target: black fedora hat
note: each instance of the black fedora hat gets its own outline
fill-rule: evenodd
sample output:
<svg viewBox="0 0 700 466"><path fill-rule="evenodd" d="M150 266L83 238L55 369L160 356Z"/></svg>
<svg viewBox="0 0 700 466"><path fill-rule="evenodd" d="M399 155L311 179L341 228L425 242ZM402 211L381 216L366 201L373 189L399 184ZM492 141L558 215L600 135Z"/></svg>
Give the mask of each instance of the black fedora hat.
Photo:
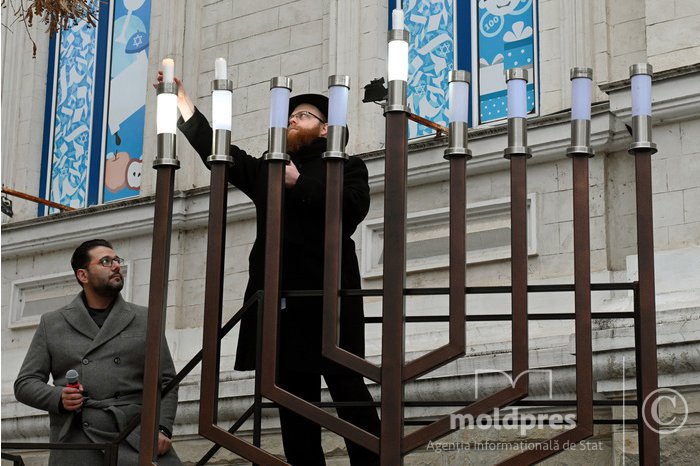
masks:
<svg viewBox="0 0 700 466"><path fill-rule="evenodd" d="M325 123L328 121L328 115L329 99L327 96L320 94L308 93L306 94L301 94L290 98L289 103L289 114L290 116L296 107L302 104L309 104L315 106L322 114ZM349 140L349 130L346 124L346 146Z"/></svg>
<svg viewBox="0 0 700 466"><path fill-rule="evenodd" d="M314 94L310 93L308 94L302 94L290 98L289 105L289 114L290 116L296 107L302 104L309 104L318 108L323 115L324 122L327 122L328 118L328 112L329 100L327 96L320 94Z"/></svg>

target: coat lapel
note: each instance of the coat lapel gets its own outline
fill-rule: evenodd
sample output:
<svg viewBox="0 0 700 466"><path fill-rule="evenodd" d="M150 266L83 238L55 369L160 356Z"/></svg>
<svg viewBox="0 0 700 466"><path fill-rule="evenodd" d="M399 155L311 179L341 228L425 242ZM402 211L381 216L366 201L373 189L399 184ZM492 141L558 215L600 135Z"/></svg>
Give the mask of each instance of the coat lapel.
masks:
<svg viewBox="0 0 700 466"><path fill-rule="evenodd" d="M118 294L108 317L94 339L87 352L89 352L102 345L116 336L131 323L135 316L135 312L129 304Z"/></svg>
<svg viewBox="0 0 700 466"><path fill-rule="evenodd" d="M81 296L82 293L77 295L75 299L68 305L61 310L62 315L69 324L79 332L94 340L100 329L89 314Z"/></svg>

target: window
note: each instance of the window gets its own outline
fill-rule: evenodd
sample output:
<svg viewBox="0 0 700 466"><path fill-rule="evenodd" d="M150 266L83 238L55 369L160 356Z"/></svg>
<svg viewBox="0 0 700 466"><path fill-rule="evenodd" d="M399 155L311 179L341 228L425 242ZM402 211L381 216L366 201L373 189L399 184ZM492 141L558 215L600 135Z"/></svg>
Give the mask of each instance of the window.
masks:
<svg viewBox="0 0 700 466"><path fill-rule="evenodd" d="M82 289L77 282L73 270L66 272L36 276L26 279L14 280L11 285L10 312L8 328L18 328L37 326L42 315L47 312L56 310L70 303ZM124 278L124 288L121 295L127 300L131 297L132 280L128 262L122 266L121 271Z"/></svg>
<svg viewBox="0 0 700 466"><path fill-rule="evenodd" d="M469 2L465 0L404 0L405 25L410 34L408 100L412 112L446 127L448 123L447 107L448 73L453 69L465 69L472 73L472 108L478 108L479 112L470 111L471 126L502 120L506 115L506 86L504 76L506 70L517 67L529 68L528 101L530 112L537 113L539 106L539 97L537 91L537 53L536 2L532 0L481 0ZM409 137L414 138L433 134L434 130L409 122ZM390 10L396 7L396 0L391 0Z"/></svg>
<svg viewBox="0 0 700 466"><path fill-rule="evenodd" d="M136 196L140 193L146 95L148 88L148 49L150 29L150 0L94 0L93 4L99 9L98 24L94 29L81 22L52 38L50 45L43 145L42 174L40 196L76 209ZM40 205L39 216L55 211Z"/></svg>

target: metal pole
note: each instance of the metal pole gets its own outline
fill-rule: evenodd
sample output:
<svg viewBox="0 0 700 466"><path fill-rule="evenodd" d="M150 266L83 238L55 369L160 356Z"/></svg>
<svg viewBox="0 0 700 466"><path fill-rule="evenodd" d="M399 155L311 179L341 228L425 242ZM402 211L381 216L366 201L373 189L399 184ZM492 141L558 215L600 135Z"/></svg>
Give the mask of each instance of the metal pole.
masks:
<svg viewBox="0 0 700 466"><path fill-rule="evenodd" d="M527 144L527 118L523 116L510 116L508 120L508 146L504 151L504 156L510 160L511 220L511 280L512 284L511 301L513 318L512 327L512 368L513 386L519 390L527 393L529 380L528 371L528 326L527 322L528 304L528 255L527 188L527 176L526 171L527 161L532 155L531 150ZM527 82L527 70L515 68L507 71L506 81L519 80Z"/></svg>
<svg viewBox="0 0 700 466"><path fill-rule="evenodd" d="M404 419L403 404L404 395L403 370L405 355L405 305L404 291L405 285L406 239L408 124L406 97L406 82L398 80L389 82L390 99L386 115L385 189L384 194L384 275L382 341L381 390L381 416L380 461L383 466L395 466L403 464L403 456L401 452Z"/></svg>
<svg viewBox="0 0 700 466"><path fill-rule="evenodd" d="M652 197L651 176L651 150L635 152L637 215L638 270L639 278L639 352L640 358L638 362L641 392L638 397L643 401L638 410L642 420L640 440L640 454L644 465L659 465L660 457L659 428L658 421L651 411L657 397L655 393L658 387L655 292Z"/></svg>
<svg viewBox="0 0 700 466"><path fill-rule="evenodd" d="M223 298L227 198L228 192L228 167L233 164L233 159L230 155L230 145L231 131L227 129L215 129L212 134L212 152L207 161L210 165L210 189L204 310L203 339L202 380L200 391L200 412L199 421L200 427L217 423L217 405L219 384L218 376L220 363L221 329ZM232 81L225 79L214 79L212 83L212 95L217 91L232 92L233 86Z"/></svg>
<svg viewBox="0 0 700 466"><path fill-rule="evenodd" d="M154 211L154 225L152 245L150 282L144 370L143 397L143 406L141 418L141 433L139 455L139 466L148 466L153 465L157 455L157 441L161 393L161 346L164 342L164 326L166 314L173 200L175 170L179 169L180 163L176 155L176 134L167 132L159 132L157 136L157 155L153 162L153 167L157 170L156 193ZM176 98L179 89L174 82L160 82L157 88L158 97Z"/></svg>
<svg viewBox="0 0 700 466"><path fill-rule="evenodd" d="M575 311L576 381L577 419L576 423L577 429L587 432L589 436L593 434L593 389L592 344L590 274L590 231L589 208L589 172L588 157L594 154L574 154L572 162L573 170L573 211Z"/></svg>
<svg viewBox="0 0 700 466"><path fill-rule="evenodd" d="M654 465L660 462L659 427L657 417L652 411L656 404L658 383L655 293L652 191L651 178L651 156L657 151L656 144L652 142L651 131L651 91L653 70L650 64L643 63L630 66L630 73L632 93L632 114L633 142L630 146L629 153L635 156L637 220L637 235L639 290L638 331L639 335L637 369L639 390L637 394L638 400L638 416L641 420L640 445L640 460L643 465Z"/></svg>

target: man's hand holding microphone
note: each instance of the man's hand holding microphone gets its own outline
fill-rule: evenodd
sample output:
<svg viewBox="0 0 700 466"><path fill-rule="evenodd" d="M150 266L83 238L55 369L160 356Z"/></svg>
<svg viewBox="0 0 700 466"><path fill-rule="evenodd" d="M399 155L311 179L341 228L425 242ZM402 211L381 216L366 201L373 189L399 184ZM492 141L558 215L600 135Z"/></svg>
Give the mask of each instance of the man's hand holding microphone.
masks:
<svg viewBox="0 0 700 466"><path fill-rule="evenodd" d="M83 393L84 391L83 387L79 382L79 375L77 371L71 368L66 374L67 385L63 389L61 396L62 405L65 410L70 412L75 411L80 411L84 401Z"/></svg>

